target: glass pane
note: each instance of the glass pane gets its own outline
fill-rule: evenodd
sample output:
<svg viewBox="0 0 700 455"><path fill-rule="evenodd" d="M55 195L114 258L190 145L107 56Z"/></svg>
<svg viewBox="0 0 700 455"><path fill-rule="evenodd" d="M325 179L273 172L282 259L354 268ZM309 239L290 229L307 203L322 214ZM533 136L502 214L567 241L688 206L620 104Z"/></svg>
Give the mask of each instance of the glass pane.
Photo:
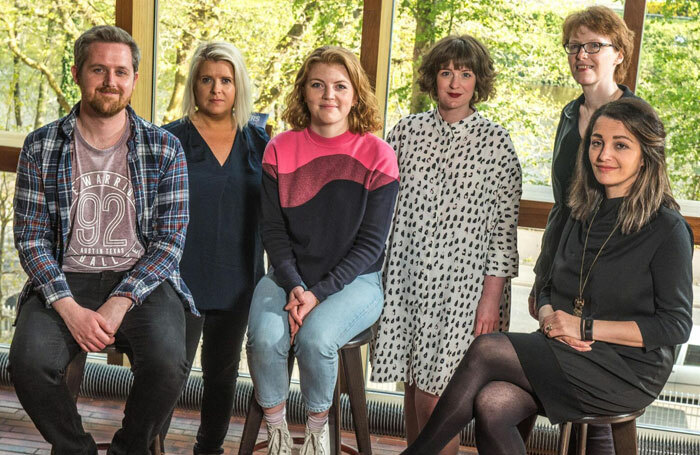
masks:
<svg viewBox="0 0 700 455"><path fill-rule="evenodd" d="M78 36L84 31L95 25L114 23L114 0L75 1L35 0L0 0L3 22L0 31L5 41L0 52L0 110L0 131L15 131L28 132L64 115L80 97L78 88L72 80L70 69L73 64L73 45Z"/></svg>
<svg viewBox="0 0 700 455"><path fill-rule="evenodd" d="M14 331L13 325L18 295L27 277L21 267L17 253L14 247L12 228L12 224L14 212L12 206L14 195L15 173L0 172L0 235L2 239L2 244L0 250L0 301L2 305L0 309L0 343L9 343L13 337Z"/></svg>
<svg viewBox="0 0 700 455"><path fill-rule="evenodd" d="M226 41L235 45L244 56L249 74L255 86L254 105L256 111L270 114L269 123L275 126L275 132L284 130L278 119L284 105L284 99L292 85L303 58L316 47L329 44L344 46L359 54L361 31L362 0L301 1L262 0L254 2L240 1L222 2L207 0L195 4L185 1L161 2L159 8L159 33L157 103L156 124L166 124L180 117L182 96L190 58L198 43L210 40Z"/></svg>
<svg viewBox="0 0 700 455"><path fill-rule="evenodd" d="M667 160L673 187L674 194L677 198L689 200L700 200L700 102L700 22L698 5L693 9L690 2L677 2L679 9L666 10L662 8L664 2L653 2L649 7L649 12L666 13L668 15L648 14L645 23L637 93L656 109L663 121L667 132ZM693 18L678 15L692 13ZM681 9L687 3L688 10Z"/></svg>
<svg viewBox="0 0 700 455"><path fill-rule="evenodd" d="M684 365L693 366L700 366L700 346L696 345L688 345L687 353L684 361ZM698 371L698 382L700 382L700 371Z"/></svg>

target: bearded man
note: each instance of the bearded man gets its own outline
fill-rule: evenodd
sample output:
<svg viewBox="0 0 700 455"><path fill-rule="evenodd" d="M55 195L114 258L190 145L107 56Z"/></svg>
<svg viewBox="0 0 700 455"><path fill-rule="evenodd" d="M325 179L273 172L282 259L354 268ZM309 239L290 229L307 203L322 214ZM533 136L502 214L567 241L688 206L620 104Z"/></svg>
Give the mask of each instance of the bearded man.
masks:
<svg viewBox="0 0 700 455"><path fill-rule="evenodd" d="M180 277L178 265L182 253L188 219L188 193L186 163L182 148L177 138L137 116L128 104L138 77L139 49L130 34L115 26L97 26L82 34L75 43L72 73L82 97L67 116L28 134L20 155L16 184L14 234L20 261L29 278L19 299L15 336L10 349L10 372L19 400L56 455L98 454L94 440L84 429L74 401L63 378L67 364L81 351L96 352L113 343L130 355L134 380L126 405L122 428L115 433L108 454L144 455L177 400L189 370L185 354L185 311L195 311L190 293Z"/></svg>

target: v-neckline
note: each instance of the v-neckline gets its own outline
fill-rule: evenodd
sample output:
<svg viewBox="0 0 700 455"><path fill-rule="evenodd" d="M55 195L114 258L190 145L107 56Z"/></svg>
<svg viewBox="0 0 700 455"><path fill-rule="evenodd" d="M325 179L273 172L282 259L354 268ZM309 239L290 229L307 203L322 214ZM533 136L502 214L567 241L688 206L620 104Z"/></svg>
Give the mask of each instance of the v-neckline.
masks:
<svg viewBox="0 0 700 455"><path fill-rule="evenodd" d="M201 133L198 129L193 122L190 122L192 127L201 140L205 147L208 153L209 157L213 159L214 163L216 164L219 169L223 169L229 161L232 154L233 154L240 132L236 131L232 145L226 158L222 164L219 160Z"/></svg>

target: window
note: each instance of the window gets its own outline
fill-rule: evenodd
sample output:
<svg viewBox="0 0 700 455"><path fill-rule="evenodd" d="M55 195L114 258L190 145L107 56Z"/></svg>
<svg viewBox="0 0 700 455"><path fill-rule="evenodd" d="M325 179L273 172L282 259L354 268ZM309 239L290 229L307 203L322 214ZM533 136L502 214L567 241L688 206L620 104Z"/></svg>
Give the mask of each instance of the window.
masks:
<svg viewBox="0 0 700 455"><path fill-rule="evenodd" d="M0 99L0 110L3 114L0 130L28 132L65 114L79 98L78 87L74 84L70 71L73 61L73 45L76 38L91 26L114 22L114 0L79 1L15 0L14 2L2 1L3 13L0 22L0 35L8 41L0 57L0 85L2 92Z"/></svg>
<svg viewBox="0 0 700 455"><path fill-rule="evenodd" d="M192 54L197 45L204 41L219 40L233 43L244 55L248 72L255 86L254 107L256 111L270 114L270 122L280 131L279 117L284 106L284 98L292 86L297 72L305 56L316 47L327 44L340 45L359 53L361 30L362 0L318 2L264 0L256 2L217 2L209 0L200 2L172 1L160 3L159 45L156 124L165 124L180 117L182 96Z"/></svg>

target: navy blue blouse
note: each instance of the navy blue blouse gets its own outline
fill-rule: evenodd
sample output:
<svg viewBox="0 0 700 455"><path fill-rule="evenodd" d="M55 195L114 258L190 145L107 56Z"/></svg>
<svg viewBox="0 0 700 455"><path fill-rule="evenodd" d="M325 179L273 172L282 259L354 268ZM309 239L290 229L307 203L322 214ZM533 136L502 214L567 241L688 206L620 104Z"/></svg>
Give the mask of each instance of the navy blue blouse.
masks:
<svg viewBox="0 0 700 455"><path fill-rule="evenodd" d="M240 305L249 305L255 285L264 274L263 253L260 231L260 193L262 173L261 163L264 150L269 138L263 129L250 124L237 132L232 149L224 164L220 164L198 131L189 120L180 119L163 127L180 139L185 151L188 169L190 200L190 217L184 251L180 264L181 275L192 293L198 310L232 310Z"/></svg>

